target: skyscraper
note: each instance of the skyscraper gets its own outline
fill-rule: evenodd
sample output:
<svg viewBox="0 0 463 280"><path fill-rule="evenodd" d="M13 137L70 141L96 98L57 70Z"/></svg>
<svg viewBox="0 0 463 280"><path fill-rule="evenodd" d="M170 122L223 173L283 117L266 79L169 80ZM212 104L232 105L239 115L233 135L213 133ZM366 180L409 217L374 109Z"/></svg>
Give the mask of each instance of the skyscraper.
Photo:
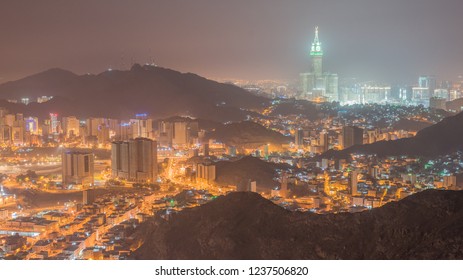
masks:
<svg viewBox="0 0 463 280"><path fill-rule="evenodd" d="M211 182L215 181L216 177L216 167L214 164L208 163L199 163L198 165L197 163L196 177L199 182L211 183Z"/></svg>
<svg viewBox="0 0 463 280"><path fill-rule="evenodd" d="M58 115L55 113L50 113L50 128L49 130L50 134L58 134L59 132L59 126Z"/></svg>
<svg viewBox="0 0 463 280"><path fill-rule="evenodd" d="M173 124L172 139L172 145L177 146L184 146L188 145L189 141L188 127L188 123L186 122L174 122Z"/></svg>
<svg viewBox="0 0 463 280"><path fill-rule="evenodd" d="M344 126L342 132L343 144L343 148L345 149L355 145L362 145L363 143L363 129L353 126Z"/></svg>
<svg viewBox="0 0 463 280"><path fill-rule="evenodd" d="M89 205L94 203L95 201L95 190L93 189L87 189L83 191L83 205Z"/></svg>
<svg viewBox="0 0 463 280"><path fill-rule="evenodd" d="M353 170L350 174L349 179L349 186L351 193L352 196L354 196L358 195L358 186L357 188L358 182L358 176L359 174L357 170Z"/></svg>
<svg viewBox="0 0 463 280"><path fill-rule="evenodd" d="M38 129L39 123L38 118L34 117L29 117L25 119L25 124L27 133L28 132L30 132L30 134L38 134L39 128Z"/></svg>
<svg viewBox="0 0 463 280"><path fill-rule="evenodd" d="M288 194L288 177L286 173L287 172L283 172L282 174L280 188L280 197L285 198L287 198Z"/></svg>
<svg viewBox="0 0 463 280"><path fill-rule="evenodd" d="M317 101L326 101L330 102L339 100L338 93L338 78L337 74L323 72L323 55L324 55L321 42L319 40L319 36L318 27L316 27L314 40L312 43L310 51L310 56L312 61L311 68L311 72L307 73L301 73L300 75L301 79L302 93L300 97L302 99Z"/></svg>
<svg viewBox="0 0 463 280"><path fill-rule="evenodd" d="M144 138L138 138L127 141L112 142L112 153L111 157L112 165L112 177L124 179L129 181L140 182L152 182L156 181L158 172L157 167L157 142L150 139Z"/></svg>
<svg viewBox="0 0 463 280"><path fill-rule="evenodd" d="M131 119L130 122L132 125L133 133L133 137L136 138L140 137L147 138L152 138L154 137L153 124L153 120L148 118L147 114L136 114L136 118L135 119Z"/></svg>
<svg viewBox="0 0 463 280"><path fill-rule="evenodd" d="M434 95L434 91L436 88L436 78L433 76L420 76L418 80L418 86L412 88L412 100L411 100L413 105L422 105L426 107L430 106L429 105L429 99Z"/></svg>
<svg viewBox="0 0 463 280"><path fill-rule="evenodd" d="M319 40L318 31L318 25L315 29L315 35L314 40L312 44L310 52L310 56L312 57L312 70L311 68L313 75L317 78L321 78L323 74L323 68L322 64L323 56L323 52L321 44Z"/></svg>
<svg viewBox="0 0 463 280"><path fill-rule="evenodd" d="M320 134L319 139L319 144L322 148L322 152L324 152L328 151L329 147L329 141L328 132L324 131L323 130Z"/></svg>
<svg viewBox="0 0 463 280"><path fill-rule="evenodd" d="M79 120L75 117L74 116L71 116L67 117L63 117L63 129L65 134L67 138L74 136L79 136L80 130L80 124Z"/></svg>
<svg viewBox="0 0 463 280"><path fill-rule="evenodd" d="M69 150L62 153L62 181L63 185L77 184L88 185L94 185L94 157L93 153L84 152Z"/></svg>
<svg viewBox="0 0 463 280"><path fill-rule="evenodd" d="M304 135L303 130L299 129L300 130L296 130L295 135L295 144L297 147L298 148L302 148L304 144L303 139L304 139Z"/></svg>

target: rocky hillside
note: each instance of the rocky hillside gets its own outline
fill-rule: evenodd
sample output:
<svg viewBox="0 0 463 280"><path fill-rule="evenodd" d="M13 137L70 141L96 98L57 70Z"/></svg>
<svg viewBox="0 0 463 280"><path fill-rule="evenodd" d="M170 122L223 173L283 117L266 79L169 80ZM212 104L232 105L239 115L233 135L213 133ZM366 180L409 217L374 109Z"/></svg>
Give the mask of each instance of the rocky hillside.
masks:
<svg viewBox="0 0 463 280"><path fill-rule="evenodd" d="M217 199L200 207L185 210L175 215L168 221L158 218L152 220L145 224L137 234L144 243L132 256L136 259L463 259L463 192L429 190L406 198L398 202L390 203L381 208L354 214L335 214L321 215L286 211L255 193L237 192Z"/></svg>
<svg viewBox="0 0 463 280"><path fill-rule="evenodd" d="M399 155L420 156L438 156L447 154L461 150L463 150L463 112L454 116L448 117L437 123L420 130L415 137L408 138L391 141L381 141L371 144L353 146L347 149L340 151L331 150L322 155L322 157L329 158L347 158L352 153L375 154L379 156L395 156Z"/></svg>
<svg viewBox="0 0 463 280"><path fill-rule="evenodd" d="M238 87L209 80L191 73L181 73L173 70L147 65L142 66L135 64L129 71L112 70L98 74L78 75L62 69L53 69L16 81L0 84L0 99L19 99L27 97L33 100L42 95L55 96L51 101L39 104L35 103L27 105L10 103L0 100L0 105L9 109L11 113L22 112L27 112L36 116L45 117L51 112L82 117L99 117L128 118L137 113L148 113L155 118L161 118L175 115L190 116L218 121L237 121L246 119L247 115L254 113L248 110L261 109L269 100L252 94Z"/></svg>
<svg viewBox="0 0 463 280"><path fill-rule="evenodd" d="M231 123L216 126L216 129L207 136L210 138L216 139L231 146L243 146L255 148L269 143L277 145L286 144L290 142L291 138L283 135L276 131L267 128L259 124L249 121L245 121L241 122Z"/></svg>
<svg viewBox="0 0 463 280"><path fill-rule="evenodd" d="M280 185L275 178L278 178L277 170L286 170L289 166L282 164L278 164L267 162L255 157L247 156L234 161L220 161L216 163L216 182L222 185L235 185L240 189L245 190L249 181L256 181L257 186L259 191L267 191Z"/></svg>

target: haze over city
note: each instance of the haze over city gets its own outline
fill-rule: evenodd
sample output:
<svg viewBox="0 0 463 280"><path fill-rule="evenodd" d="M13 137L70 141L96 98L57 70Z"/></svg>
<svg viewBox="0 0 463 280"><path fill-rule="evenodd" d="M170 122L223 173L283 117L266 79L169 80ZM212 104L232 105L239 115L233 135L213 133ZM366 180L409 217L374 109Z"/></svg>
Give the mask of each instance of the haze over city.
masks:
<svg viewBox="0 0 463 280"><path fill-rule="evenodd" d="M44 0L46 1L3 1L0 10L1 41L0 48L0 82L18 79L37 72L56 67L67 69L79 74L98 73L110 68L117 69L128 69L134 63L151 63L185 72L192 72L211 78L231 78L251 80L264 79L297 79L298 73L308 70L309 61L308 51L315 26L319 26L326 56L325 63L327 68L343 77L356 77L362 80L378 80L386 82L411 84L420 75L434 75L446 80L454 80L456 76L463 73L463 39L461 35L463 1L455 0L436 1L432 0L382 1L378 0L328 1L285 1L269 0L233 1L120 1L87 1L69 2Z"/></svg>
<svg viewBox="0 0 463 280"><path fill-rule="evenodd" d="M118 1L19 1L2 2L0 11L0 260L242 260L242 268L232 262L208 264L207 270L190 262L174 267L160 265L144 276L193 276L308 276L318 268L322 279L351 277L402 274L396 265L383 267L381 262L369 263L370 274L363 263L348 263L348 269L311 267L301 260L354 260L463 259L463 38L461 34L463 4L459 1L399 0L305 1ZM78 280L93 272L60 274L55 267L46 276L76 276ZM113 269L99 269L106 278L128 279ZM406 269L420 280L430 266L415 272L407 264ZM280 260L268 267L261 264L268 260ZM127 268L133 276L144 271ZM244 260L261 260L256 266Z"/></svg>

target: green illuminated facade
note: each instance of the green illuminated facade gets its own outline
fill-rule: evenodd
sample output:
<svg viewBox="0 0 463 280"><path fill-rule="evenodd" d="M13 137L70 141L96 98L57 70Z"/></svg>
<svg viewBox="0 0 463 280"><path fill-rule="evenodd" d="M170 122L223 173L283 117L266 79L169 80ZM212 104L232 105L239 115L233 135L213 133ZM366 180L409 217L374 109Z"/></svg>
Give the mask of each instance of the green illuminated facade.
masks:
<svg viewBox="0 0 463 280"><path fill-rule="evenodd" d="M308 100L319 100L331 102L332 101L338 101L338 78L337 74L325 73L323 71L323 52L322 45L319 39L319 35L318 26L315 29L315 37L311 45L310 52L311 62L311 72L300 74L301 80L302 92L300 98Z"/></svg>

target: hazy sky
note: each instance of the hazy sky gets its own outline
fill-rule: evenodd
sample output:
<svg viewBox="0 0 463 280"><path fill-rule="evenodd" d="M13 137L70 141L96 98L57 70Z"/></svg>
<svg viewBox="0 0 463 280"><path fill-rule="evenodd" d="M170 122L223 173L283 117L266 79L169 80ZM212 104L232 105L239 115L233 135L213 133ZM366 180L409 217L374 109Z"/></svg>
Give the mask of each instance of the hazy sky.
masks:
<svg viewBox="0 0 463 280"><path fill-rule="evenodd" d="M463 73L463 0L292 0L184 0L152 1L132 0L81 0L77 1L53 0L0 0L0 83L18 78L54 67L64 68L80 74L101 72L108 68L128 68L131 62L146 63L153 57L156 64L184 72L194 72L207 77L254 79L297 78L299 72L309 70L308 47L313 38L314 27L318 24L325 53L325 69L343 76L390 81L414 81L419 74L434 74L441 78L454 79Z"/></svg>

